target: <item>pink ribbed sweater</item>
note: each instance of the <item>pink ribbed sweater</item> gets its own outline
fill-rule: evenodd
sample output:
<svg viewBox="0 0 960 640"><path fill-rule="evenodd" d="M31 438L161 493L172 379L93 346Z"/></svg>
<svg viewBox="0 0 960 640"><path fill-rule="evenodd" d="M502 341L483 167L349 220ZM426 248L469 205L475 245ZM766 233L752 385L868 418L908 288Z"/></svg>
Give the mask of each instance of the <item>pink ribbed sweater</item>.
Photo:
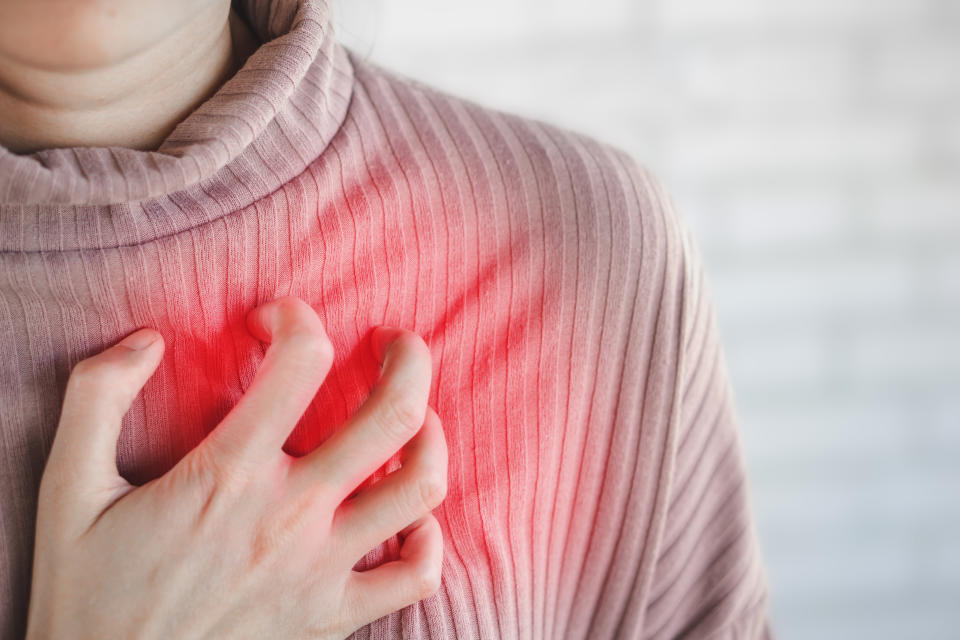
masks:
<svg viewBox="0 0 960 640"><path fill-rule="evenodd" d="M315 448L357 407L377 377L366 334L379 324L407 327L423 336L435 357L430 403L442 418L449 446L449 492L436 512L444 534L443 586L437 594L358 631L357 638L750 638L767 636L766 584L749 509L734 413L712 313L695 251L656 180L623 152L548 125L479 107L386 71L350 53L334 41L323 1L247 0L235 5L264 43L214 96L183 121L155 153L118 148L63 148L17 156L0 147L0 632L7 639L22 634L28 600L36 494L71 365L143 325L161 330L168 346L164 360L127 417L117 452L125 476L139 482L164 472L215 425L248 386L265 349L242 329L245 312L280 295L300 296L317 308L338 355L334 369L287 445L292 454ZM372 567L398 551L396 536L367 555L357 568Z"/></svg>

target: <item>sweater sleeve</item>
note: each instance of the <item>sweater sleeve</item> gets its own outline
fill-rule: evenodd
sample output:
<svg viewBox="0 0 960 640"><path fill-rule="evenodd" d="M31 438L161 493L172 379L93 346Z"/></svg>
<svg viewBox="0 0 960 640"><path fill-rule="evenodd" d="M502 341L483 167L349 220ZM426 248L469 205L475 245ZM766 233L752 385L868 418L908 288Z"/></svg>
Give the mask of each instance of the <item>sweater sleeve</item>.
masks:
<svg viewBox="0 0 960 640"><path fill-rule="evenodd" d="M698 252L687 228L674 213L658 182L648 176L661 204L666 236L675 249L667 252L679 276L663 293L679 303L677 335L675 405L664 439L665 447L659 482L657 535L653 537L649 588L642 604L644 638L771 638L767 607L767 585L751 510L735 410L712 305Z"/></svg>

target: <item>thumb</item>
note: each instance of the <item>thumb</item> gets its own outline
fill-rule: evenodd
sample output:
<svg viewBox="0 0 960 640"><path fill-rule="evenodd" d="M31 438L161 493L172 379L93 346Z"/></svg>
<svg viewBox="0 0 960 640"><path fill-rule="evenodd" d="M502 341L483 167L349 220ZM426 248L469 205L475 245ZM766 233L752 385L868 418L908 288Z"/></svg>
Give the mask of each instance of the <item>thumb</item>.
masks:
<svg viewBox="0 0 960 640"><path fill-rule="evenodd" d="M161 335L153 329L141 329L127 336L124 340L100 353L80 362L74 367L68 380L57 431L44 474L50 474L62 481L54 483L67 490L76 489L84 493L101 488L116 487L120 477L116 465L116 447L122 424L122 419L146 382L156 369L163 355L163 341Z"/></svg>

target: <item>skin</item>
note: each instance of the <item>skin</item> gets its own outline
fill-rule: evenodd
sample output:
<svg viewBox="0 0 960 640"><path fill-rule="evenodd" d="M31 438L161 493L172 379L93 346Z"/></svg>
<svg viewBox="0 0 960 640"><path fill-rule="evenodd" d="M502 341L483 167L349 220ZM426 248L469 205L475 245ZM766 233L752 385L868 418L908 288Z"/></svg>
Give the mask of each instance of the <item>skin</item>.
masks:
<svg viewBox="0 0 960 640"><path fill-rule="evenodd" d="M331 368L334 351L313 308L296 298L281 298L253 310L247 318L250 332L270 345L251 387L221 423L168 473L142 486L132 486L119 475L114 458L122 417L160 362L165 346L159 332L143 328L105 351L77 364L70 375L55 440L41 481L27 638L345 638L362 626L431 595L440 588L442 532L431 512L446 494L447 450L439 418L427 405L431 375L430 349L414 333L380 327L373 333L374 348L382 364L382 375L363 406L329 439L307 456L292 459L281 447ZM399 531L402 541L399 558L362 573L351 569L370 550ZM351 497L359 484L399 450L402 467Z"/></svg>
<svg viewBox="0 0 960 640"><path fill-rule="evenodd" d="M173 128L231 77L259 44L247 25L232 11L228 0L0 0L0 135L0 143L14 153L28 153L45 148L76 146L118 146L146 150L156 149Z"/></svg>

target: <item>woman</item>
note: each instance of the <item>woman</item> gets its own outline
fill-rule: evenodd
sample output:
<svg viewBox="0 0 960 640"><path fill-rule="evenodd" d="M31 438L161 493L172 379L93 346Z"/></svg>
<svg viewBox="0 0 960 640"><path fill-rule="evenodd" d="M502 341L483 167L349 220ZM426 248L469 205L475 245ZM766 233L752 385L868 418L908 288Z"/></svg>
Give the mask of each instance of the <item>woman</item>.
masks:
<svg viewBox="0 0 960 640"><path fill-rule="evenodd" d="M0 261L0 382L4 634L94 636L345 637L575 638L766 637L766 587L749 508L733 410L709 302L694 249L655 179L622 152L570 132L477 106L378 68L335 43L326 3L305 0L61 3L0 1ZM407 346L377 384L376 354L363 343L378 324Z"/></svg>

